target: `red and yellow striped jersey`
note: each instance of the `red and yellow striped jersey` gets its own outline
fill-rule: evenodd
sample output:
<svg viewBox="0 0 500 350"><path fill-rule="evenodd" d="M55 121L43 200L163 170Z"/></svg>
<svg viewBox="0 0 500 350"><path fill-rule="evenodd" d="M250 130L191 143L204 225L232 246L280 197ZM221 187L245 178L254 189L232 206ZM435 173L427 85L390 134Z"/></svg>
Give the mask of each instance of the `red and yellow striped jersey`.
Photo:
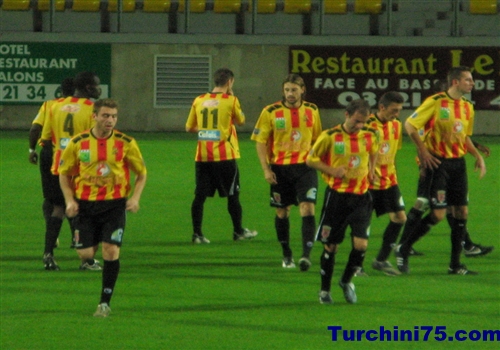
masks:
<svg viewBox="0 0 500 350"><path fill-rule="evenodd" d="M342 125L338 125L333 128L323 131L313 146L309 154L308 158L313 161L320 161L331 167L335 167L346 166L347 172L343 178L336 178L326 174L322 173L323 178L330 188L341 193L364 194L368 189L369 185L368 175L369 171L369 160L370 156L378 152L379 145L378 134L375 130L365 126L358 132L353 134L349 134L344 131Z"/></svg>
<svg viewBox="0 0 500 350"><path fill-rule="evenodd" d="M372 114L367 122L367 126L377 131L379 136L379 148L377 160L375 168L375 178L370 184L370 189L380 190L384 190L398 184L395 162L397 151L402 148L402 124L397 118L391 121L383 122L379 119L376 114Z"/></svg>
<svg viewBox="0 0 500 350"><path fill-rule="evenodd" d="M245 122L245 117L241 109L238 98L232 95L220 93L207 93L197 97L193 103L186 124L187 128L198 128L198 140L195 161L200 162L213 162L237 159L240 158L240 154L238 141L235 124L241 125Z"/></svg>
<svg viewBox="0 0 500 350"><path fill-rule="evenodd" d="M95 201L121 199L129 196L131 188L131 172L138 174L146 174L146 169L142 155L136 142L133 138L115 130L111 136L105 139L96 139L90 131L79 134L70 140L62 155L59 170L59 174L75 176L75 197L82 200Z"/></svg>
<svg viewBox="0 0 500 350"><path fill-rule="evenodd" d="M32 122L32 124L37 124L43 127L48 119L49 119L48 115L49 115L52 105L56 103L59 99L53 99L51 100L45 101L41 106L36 116ZM39 145L42 139L41 136L38 141Z"/></svg>
<svg viewBox="0 0 500 350"><path fill-rule="evenodd" d="M92 117L93 113L93 102L87 98L67 97L58 99L50 108L50 112L42 130L42 134L41 138L45 140L51 140L54 148L53 161L51 170L53 174L57 175L61 155L71 138L77 134L92 128L94 122Z"/></svg>
<svg viewBox="0 0 500 350"><path fill-rule="evenodd" d="M413 126L417 129L421 129L425 130L425 135L424 142L429 151L435 155L444 158L459 158L464 156L467 152L466 141L466 137L472 135L474 119L474 109L472 103L463 97L458 100L451 98L446 92L442 92L429 97L422 104L407 120Z"/></svg>
<svg viewBox="0 0 500 350"><path fill-rule="evenodd" d="M299 108L287 108L282 101L267 106L263 109L254 129L251 139L258 142L267 144L268 152L268 162L271 164L286 165L304 163L311 147L321 133L322 129L321 121L318 108L315 104L304 101Z"/></svg>

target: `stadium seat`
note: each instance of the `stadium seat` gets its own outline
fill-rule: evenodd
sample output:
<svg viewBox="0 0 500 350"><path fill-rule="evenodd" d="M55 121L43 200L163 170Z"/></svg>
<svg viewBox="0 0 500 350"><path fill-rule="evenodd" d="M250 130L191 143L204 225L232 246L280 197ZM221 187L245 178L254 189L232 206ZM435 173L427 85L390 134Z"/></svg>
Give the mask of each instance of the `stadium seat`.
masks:
<svg viewBox="0 0 500 350"><path fill-rule="evenodd" d="M347 0L324 0L325 8L325 14L346 14L347 12Z"/></svg>
<svg viewBox="0 0 500 350"><path fill-rule="evenodd" d="M241 0L215 0L214 5L214 12L219 13L238 13L241 11L242 5Z"/></svg>
<svg viewBox="0 0 500 350"><path fill-rule="evenodd" d="M276 5L276 0L254 0L257 1L257 13L262 14L266 14L275 13L276 11L277 3ZM249 0L249 12L252 12L252 0Z"/></svg>
<svg viewBox="0 0 500 350"><path fill-rule="evenodd" d="M284 0L284 12L289 14L308 13L311 11L311 0Z"/></svg>
<svg viewBox="0 0 500 350"><path fill-rule="evenodd" d="M37 9L40 11L49 11L50 9L50 0L38 0L37 3ZM65 9L65 0L55 0L55 7L56 11L64 11Z"/></svg>
<svg viewBox="0 0 500 350"><path fill-rule="evenodd" d="M123 0L122 3L122 11L125 12L134 12L136 7L135 0ZM108 8L107 6L108 11L112 12L116 12L118 9L118 0L108 0Z"/></svg>
<svg viewBox="0 0 500 350"><path fill-rule="evenodd" d="M470 0L470 5L469 10L471 14L497 14L498 12L497 4L497 0Z"/></svg>
<svg viewBox="0 0 500 350"><path fill-rule="evenodd" d="M382 0L355 0L354 8L354 12L358 14L367 14L365 13L374 14L378 14L381 12L382 8Z"/></svg>
<svg viewBox="0 0 500 350"><path fill-rule="evenodd" d="M21 11L25 11L29 10L30 6L30 0L3 0L2 6L1 9L4 10Z"/></svg>
<svg viewBox="0 0 500 350"><path fill-rule="evenodd" d="M170 11L171 1L169 0L143 0L143 11L146 12L168 12Z"/></svg>
<svg viewBox="0 0 500 350"><path fill-rule="evenodd" d="M73 4L71 8L73 11L80 12L98 12L100 9L100 0L73 0Z"/></svg>
<svg viewBox="0 0 500 350"><path fill-rule="evenodd" d="M206 0L190 0L190 12L193 13L201 13L205 12L206 6ZM185 0L179 0L179 3L178 12L184 12L185 6Z"/></svg>

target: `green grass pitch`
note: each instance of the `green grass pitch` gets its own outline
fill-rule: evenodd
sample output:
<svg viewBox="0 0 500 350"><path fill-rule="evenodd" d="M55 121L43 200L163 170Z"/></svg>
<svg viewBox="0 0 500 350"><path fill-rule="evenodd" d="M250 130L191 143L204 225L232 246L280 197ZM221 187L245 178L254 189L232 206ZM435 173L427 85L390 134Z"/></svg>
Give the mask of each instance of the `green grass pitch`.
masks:
<svg viewBox="0 0 500 350"><path fill-rule="evenodd" d="M276 240L273 221L274 211L268 206L268 187L263 178L253 143L247 134L240 134L241 200L244 212L244 226L258 230L260 234L252 241L232 242L232 229L224 198L207 199L205 208L204 233L213 243L203 246L191 244L190 204L193 199L195 135L128 133L138 140L148 167L148 181L138 214L129 215L121 257L121 271L111 305L113 312L109 318L99 319L92 317L98 302L101 279L99 272L79 271L76 253L70 249L70 233L66 222L60 236L61 245L55 252L61 271L44 271L42 261L44 224L41 212L42 197L38 167L28 163L28 133L1 131L0 136L0 239L1 349L341 349L368 346L372 349L471 348L498 348L498 334L495 341L436 341L433 333L427 342L422 341L424 331L420 332L421 341L333 341L328 326L340 326L347 330L379 330L382 325L385 329L414 330L415 326L445 326L448 336L458 331L500 329L500 155L500 137L475 138L491 147L492 156L486 159L488 174L481 181L473 170L473 158L468 156L470 199L469 229L475 242L496 247L492 254L483 257L462 259L478 276L447 276L450 248L449 227L443 221L415 246L426 256L410 258L411 275L390 278L371 268L371 262L380 246L382 233L388 221L388 216L373 219L365 266L369 277L354 278L359 304L347 305L337 284L350 250L349 240L344 241L339 250L332 288L333 305L320 305L318 301L320 243L315 245L312 255L313 267L306 273L281 268L281 250ZM415 196L417 173L414 146L406 140L397 160L400 184L408 210L412 206ZM301 256L299 211L294 207L291 219L291 238L296 260ZM324 184L321 180L316 218L321 209Z"/></svg>

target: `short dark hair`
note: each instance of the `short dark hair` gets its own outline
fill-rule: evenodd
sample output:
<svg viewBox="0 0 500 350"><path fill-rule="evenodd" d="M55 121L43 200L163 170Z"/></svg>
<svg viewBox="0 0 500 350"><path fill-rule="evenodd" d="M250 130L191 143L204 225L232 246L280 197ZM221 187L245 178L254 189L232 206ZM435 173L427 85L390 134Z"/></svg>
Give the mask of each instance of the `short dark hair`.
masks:
<svg viewBox="0 0 500 350"><path fill-rule="evenodd" d="M351 116L356 113L355 112L359 111L361 113L365 115L367 115L371 113L370 105L369 105L368 101L367 101L363 99L356 99L349 102L349 103L346 107L346 109L345 109L349 116Z"/></svg>
<svg viewBox="0 0 500 350"><path fill-rule="evenodd" d="M460 79L463 72L471 72L471 70L469 67L465 66L458 66L450 69L448 72L447 78L448 86L451 86L453 81L454 80L458 80Z"/></svg>
<svg viewBox="0 0 500 350"><path fill-rule="evenodd" d="M94 73L89 71L85 71L77 74L74 80L74 84L76 89L82 92L86 91L87 87L87 85L91 85L93 86L97 85L95 78L98 76Z"/></svg>
<svg viewBox="0 0 500 350"><path fill-rule="evenodd" d="M61 93L63 97L71 96L73 95L75 91L75 86L74 79L73 77L69 77L67 78L66 78L62 81L60 86L61 90Z"/></svg>
<svg viewBox="0 0 500 350"><path fill-rule="evenodd" d="M118 104L116 100L110 98L106 98L104 99L100 99L94 102L93 110L97 115L102 107L114 108L118 108Z"/></svg>
<svg viewBox="0 0 500 350"><path fill-rule="evenodd" d="M398 103L396 104L404 103L404 99L402 95L398 92L394 91L390 91L385 93L380 97L378 104L387 107L392 103Z"/></svg>
<svg viewBox="0 0 500 350"><path fill-rule="evenodd" d="M219 68L214 74L214 82L215 86L220 87L221 87L227 84L230 79L234 78L234 74L230 69L226 68Z"/></svg>

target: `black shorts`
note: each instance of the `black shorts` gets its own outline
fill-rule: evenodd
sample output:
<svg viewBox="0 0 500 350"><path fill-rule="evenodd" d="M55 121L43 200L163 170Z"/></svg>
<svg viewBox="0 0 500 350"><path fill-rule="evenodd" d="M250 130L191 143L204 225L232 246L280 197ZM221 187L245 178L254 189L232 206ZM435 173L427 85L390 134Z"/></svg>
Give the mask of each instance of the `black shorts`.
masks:
<svg viewBox="0 0 500 350"><path fill-rule="evenodd" d="M340 193L328 187L325 192L325 196L316 239L328 244L340 244L344 240L346 228L351 226L351 236L366 239L368 239L372 213L373 208L371 195L369 191L362 195L358 195L349 193Z"/></svg>
<svg viewBox="0 0 500 350"><path fill-rule="evenodd" d="M317 171L303 163L302 164L284 165L271 165L271 169L276 175L277 184L270 187L270 195L271 199L270 204L272 207L285 208L289 206L304 202L316 203L317 198L318 180Z"/></svg>
<svg viewBox="0 0 500 350"><path fill-rule="evenodd" d="M468 182L465 158L461 158L446 159L440 158L441 163L437 169L425 169L425 174L421 174L419 181L419 187L417 191L417 195L429 199L431 209L443 209L449 206L463 206L468 205Z"/></svg>
<svg viewBox="0 0 500 350"><path fill-rule="evenodd" d="M394 213L400 211L405 211L405 207L403 199L398 185L396 185L384 190L369 190L372 196L373 204L373 209L375 210L377 217L387 213Z"/></svg>
<svg viewBox="0 0 500 350"><path fill-rule="evenodd" d="M52 150L52 145L49 141L49 143L43 145L39 154L39 161L41 177L43 197L48 199L52 190L51 184L52 178L51 180L52 175L51 171L53 151Z"/></svg>
<svg viewBox="0 0 500 350"><path fill-rule="evenodd" d="M215 194L216 189L220 197L226 197L238 194L240 189L239 176L239 172L237 164L235 160L228 160L230 161L210 162L195 162L195 171L196 183L195 194L209 197L213 197Z"/></svg>
<svg viewBox="0 0 500 350"><path fill-rule="evenodd" d="M53 205L58 206L65 207L65 201L64 196L61 189L59 181L59 177L60 176L51 174L49 179L47 188L48 188L47 196L45 198Z"/></svg>
<svg viewBox="0 0 500 350"><path fill-rule="evenodd" d="M82 201L78 200L79 208L78 214L74 219L73 223L75 231L74 234L74 245L76 249L82 249L91 247L96 245L100 242L104 242L116 245L120 247L122 243L126 220L126 199L120 199L116 200L96 201Z"/></svg>

